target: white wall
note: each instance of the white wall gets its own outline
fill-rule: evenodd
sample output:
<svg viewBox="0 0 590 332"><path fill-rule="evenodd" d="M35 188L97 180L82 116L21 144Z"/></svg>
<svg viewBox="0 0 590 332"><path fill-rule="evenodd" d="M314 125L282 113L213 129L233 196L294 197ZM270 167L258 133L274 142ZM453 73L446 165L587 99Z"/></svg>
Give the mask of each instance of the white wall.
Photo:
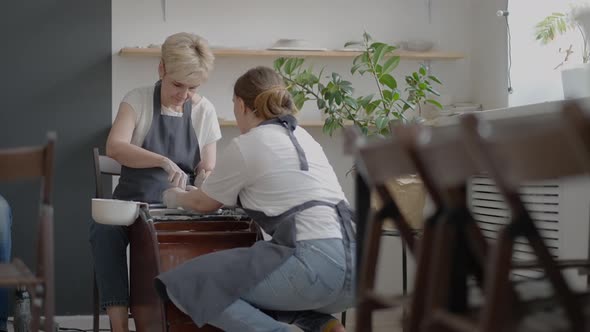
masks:
<svg viewBox="0 0 590 332"><path fill-rule="evenodd" d="M346 40L359 40L366 29L374 38L387 42L393 42L411 38L423 38L435 41L441 50L464 52L468 57L464 60L432 63L432 71L444 81L443 93L451 95L454 101L472 101L472 93L470 56L472 35L471 0L448 0L432 1L432 23L428 25L427 0L367 0L363 1L341 0L301 0L297 1L271 0L253 0L246 2L234 0L168 0L167 21L163 21L161 0L114 0L112 5L113 95L113 115L115 115L120 101L126 92L138 86L153 84L157 78L157 58L123 57L116 55L122 47L161 44L168 35L181 31L195 32L207 38L212 46L262 48L270 47L278 38L304 38L319 47L335 48L342 47ZM272 65L272 58L257 58L231 57L216 59L215 70L200 92L214 103L220 117L233 119L231 99L233 82L242 72L255 65ZM319 128L310 128L310 132L321 142L338 174L347 196L352 200L352 180L344 176L352 163L351 159L342 155L342 140L338 137L325 137ZM334 71L348 75L352 58L313 60L317 68L325 66L328 73ZM403 81L403 74L418 68L418 61L403 61L398 69L399 81ZM354 79L360 93L372 92L372 81L365 79ZM224 128L222 146L239 132L234 128ZM307 108L300 117L304 119L320 119L320 113Z"/></svg>
<svg viewBox="0 0 590 332"><path fill-rule="evenodd" d="M485 109L501 108L508 106L507 77L507 39L506 24L504 19L496 16L497 10L506 10L508 0L472 0L471 23L472 30L471 51L472 58L471 65L471 82L473 82L473 99L482 104Z"/></svg>
<svg viewBox="0 0 590 332"><path fill-rule="evenodd" d="M169 0L167 22L162 21L161 0L114 0L112 5L113 97L113 115L125 93L138 86L152 84L157 78L157 58L123 57L116 55L121 48L127 46L145 46L151 43L160 44L170 34L181 31L195 32L207 38L213 46L261 48L269 47L278 38L305 38L317 47L338 48L346 41L360 38L364 29L370 32L375 38L390 42L413 38L426 38L436 42L439 49L466 53L466 60L433 63L433 72L445 82L442 92L451 95L454 102L469 101L482 103L485 109L508 107L507 78L507 46L505 19L496 16L496 10L507 8L508 0L444 0L432 1L432 24L427 23L426 0L326 0L316 1L252 0L245 2L234 0ZM271 65L272 59L267 58L217 58L215 71L201 92L214 103L221 117L231 118L231 90L234 80L247 69L256 65ZM322 135L321 128L307 128L324 148L350 201L354 202L352 178L344 176L353 162L342 154L342 138ZM384 241L382 248L388 253L381 264L378 287L399 293L401 288L399 239L389 238ZM314 59L317 67L326 66L328 72L348 73L351 59L325 59ZM403 74L417 67L418 62L405 60L397 71L400 82ZM221 147L238 134L237 128L223 128ZM371 91L371 82L357 78L353 81L361 93ZM318 119L320 115L308 108L301 117ZM578 253L580 248L566 249L568 257Z"/></svg>

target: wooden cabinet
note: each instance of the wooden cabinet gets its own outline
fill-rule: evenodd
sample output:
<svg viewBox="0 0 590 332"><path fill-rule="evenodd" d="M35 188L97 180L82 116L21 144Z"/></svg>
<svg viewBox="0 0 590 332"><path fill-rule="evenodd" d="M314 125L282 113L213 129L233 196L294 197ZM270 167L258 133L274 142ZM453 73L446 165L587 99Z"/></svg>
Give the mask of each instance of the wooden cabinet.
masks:
<svg viewBox="0 0 590 332"><path fill-rule="evenodd" d="M169 270L182 263L195 257L216 251L238 247L249 247L257 240L257 228L250 221L237 221L228 219L224 221L177 221L155 222L141 216L130 228L130 308L138 331L145 332L210 332L219 330L209 325L199 329L189 317L180 311L171 303L162 301L156 291L154 284L155 277L161 273Z"/></svg>

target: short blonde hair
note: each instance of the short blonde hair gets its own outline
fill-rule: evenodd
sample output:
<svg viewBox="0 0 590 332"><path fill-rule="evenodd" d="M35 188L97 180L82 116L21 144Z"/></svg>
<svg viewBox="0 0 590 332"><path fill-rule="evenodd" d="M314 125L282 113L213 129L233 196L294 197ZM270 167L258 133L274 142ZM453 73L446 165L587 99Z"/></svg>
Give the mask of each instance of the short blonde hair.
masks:
<svg viewBox="0 0 590 332"><path fill-rule="evenodd" d="M205 39L197 35L185 32L181 32L168 37L162 46L162 59L165 69L166 74L171 76L174 80L185 84L198 85L207 80L209 72L213 69L214 56Z"/></svg>

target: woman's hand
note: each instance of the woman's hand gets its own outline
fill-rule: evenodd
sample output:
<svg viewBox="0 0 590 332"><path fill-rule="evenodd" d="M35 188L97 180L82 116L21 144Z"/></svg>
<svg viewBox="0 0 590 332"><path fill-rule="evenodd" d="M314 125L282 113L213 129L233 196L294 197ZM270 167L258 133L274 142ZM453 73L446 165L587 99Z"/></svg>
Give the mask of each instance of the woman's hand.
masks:
<svg viewBox="0 0 590 332"><path fill-rule="evenodd" d="M168 181L173 185L171 186L177 187L184 190L186 187L188 177L186 173L175 163L167 158L163 158L161 164L161 168L168 173Z"/></svg>
<svg viewBox="0 0 590 332"><path fill-rule="evenodd" d="M180 207L180 204L179 199L180 195L186 193L186 191L177 187L174 187L164 191L163 196L163 203L167 206L165 207L174 209Z"/></svg>

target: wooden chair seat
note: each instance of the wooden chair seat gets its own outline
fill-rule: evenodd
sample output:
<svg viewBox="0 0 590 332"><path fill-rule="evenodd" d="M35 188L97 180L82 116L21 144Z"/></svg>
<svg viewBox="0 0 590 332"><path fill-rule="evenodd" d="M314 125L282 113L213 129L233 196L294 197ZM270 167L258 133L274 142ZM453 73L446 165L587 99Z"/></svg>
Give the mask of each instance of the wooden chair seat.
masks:
<svg viewBox="0 0 590 332"><path fill-rule="evenodd" d="M33 272L19 259L14 259L12 263L0 264L0 284L7 286L13 286L15 287L21 285L34 285L42 283L43 281L35 276Z"/></svg>

